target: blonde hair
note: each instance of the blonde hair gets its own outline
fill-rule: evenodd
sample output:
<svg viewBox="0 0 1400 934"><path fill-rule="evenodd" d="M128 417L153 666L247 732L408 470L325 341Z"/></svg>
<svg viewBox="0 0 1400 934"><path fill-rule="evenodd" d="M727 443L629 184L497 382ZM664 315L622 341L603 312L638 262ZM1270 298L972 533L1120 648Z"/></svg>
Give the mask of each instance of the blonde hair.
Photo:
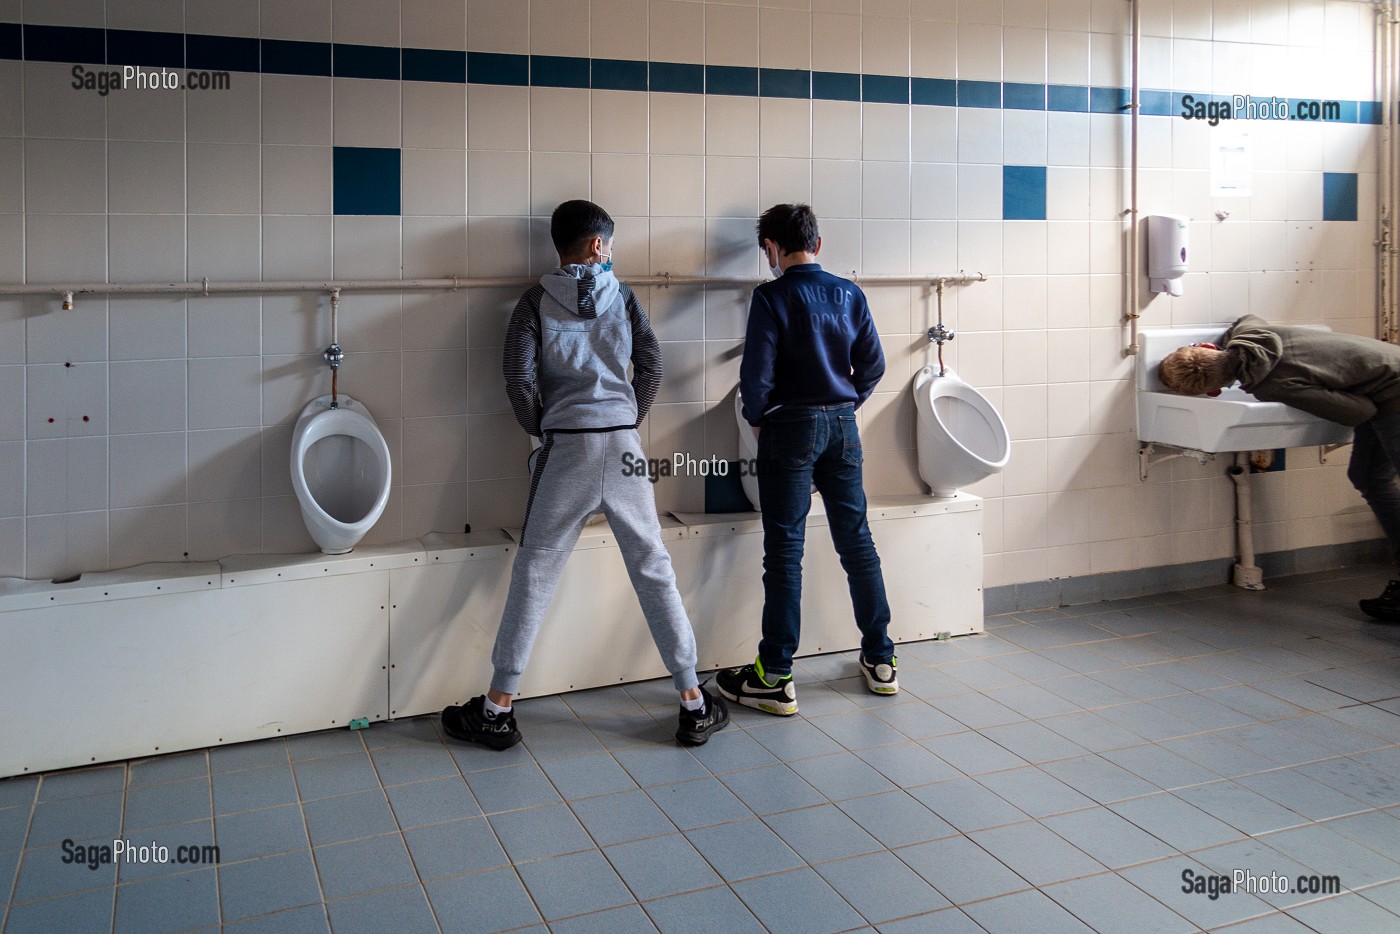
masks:
<svg viewBox="0 0 1400 934"><path fill-rule="evenodd" d="M1207 347L1186 346L1174 350L1163 359L1159 368L1159 379L1168 390L1189 395L1198 395L1222 388L1235 381L1228 352Z"/></svg>

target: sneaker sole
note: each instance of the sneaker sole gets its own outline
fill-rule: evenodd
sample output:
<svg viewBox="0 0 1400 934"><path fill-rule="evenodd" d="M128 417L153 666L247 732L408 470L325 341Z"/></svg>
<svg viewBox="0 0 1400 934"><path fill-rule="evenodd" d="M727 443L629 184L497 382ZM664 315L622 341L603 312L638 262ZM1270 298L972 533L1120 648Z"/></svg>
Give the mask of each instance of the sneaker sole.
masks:
<svg viewBox="0 0 1400 934"><path fill-rule="evenodd" d="M726 699L744 706L777 716L786 717L796 715L798 711L798 705L794 702L780 703L773 701L742 697L731 693L720 687L719 691Z"/></svg>
<svg viewBox="0 0 1400 934"><path fill-rule="evenodd" d="M457 740L487 747L493 750L500 751L510 748L520 742L524 736L519 732L500 738L489 735L484 735L463 733L451 728L444 722L442 724L444 732L450 737Z"/></svg>
<svg viewBox="0 0 1400 934"><path fill-rule="evenodd" d="M873 681L867 679L867 685L869 693L886 696L898 694L898 685L891 685Z"/></svg>

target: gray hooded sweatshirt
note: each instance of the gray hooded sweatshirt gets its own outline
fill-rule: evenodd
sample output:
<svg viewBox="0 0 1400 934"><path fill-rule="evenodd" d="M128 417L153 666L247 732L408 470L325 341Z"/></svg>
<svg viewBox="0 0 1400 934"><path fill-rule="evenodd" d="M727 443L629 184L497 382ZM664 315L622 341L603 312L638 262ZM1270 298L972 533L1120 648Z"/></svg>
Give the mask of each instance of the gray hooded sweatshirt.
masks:
<svg viewBox="0 0 1400 934"><path fill-rule="evenodd" d="M643 310L631 289L619 282L614 273L595 265L571 264L554 269L522 295L510 320L504 349L503 370L515 417L527 433L538 436L547 431L593 431L635 427L644 419L659 390L662 368L659 344ZM628 378L629 364L634 374Z"/></svg>
<svg viewBox="0 0 1400 934"><path fill-rule="evenodd" d="M1270 324L1257 316L1247 315L1236 321L1227 332L1222 348L1230 354L1232 366L1243 388L1262 401L1277 401L1351 428L1379 414L1400 413L1400 347L1367 337L1296 326Z"/></svg>

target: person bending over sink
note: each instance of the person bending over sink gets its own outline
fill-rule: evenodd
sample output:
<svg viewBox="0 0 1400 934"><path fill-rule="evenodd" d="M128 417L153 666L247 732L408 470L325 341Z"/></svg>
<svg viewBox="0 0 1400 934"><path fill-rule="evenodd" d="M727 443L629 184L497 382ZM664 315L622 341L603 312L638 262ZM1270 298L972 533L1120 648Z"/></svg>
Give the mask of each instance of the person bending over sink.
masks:
<svg viewBox="0 0 1400 934"><path fill-rule="evenodd" d="M1192 344L1170 352L1161 363L1158 377L1168 390L1189 395L1214 395L1235 382L1260 401L1280 402L1353 429L1354 439L1347 477L1369 505L1391 544L1397 565L1400 569L1400 486L1397 482L1397 469L1400 465L1400 347L1371 338L1298 326L1271 324L1254 315L1239 317L1225 334L1222 347L1211 343ZM1378 621L1400 624L1400 579L1391 580L1379 598L1359 600L1361 610Z"/></svg>

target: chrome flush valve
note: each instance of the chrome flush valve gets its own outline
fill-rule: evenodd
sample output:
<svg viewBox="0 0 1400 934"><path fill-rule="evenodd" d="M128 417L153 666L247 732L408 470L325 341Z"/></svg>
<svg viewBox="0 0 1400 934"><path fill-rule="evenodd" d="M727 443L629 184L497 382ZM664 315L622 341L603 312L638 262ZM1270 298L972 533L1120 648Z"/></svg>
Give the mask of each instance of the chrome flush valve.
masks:
<svg viewBox="0 0 1400 934"><path fill-rule="evenodd" d="M332 369L339 369L343 360L345 355L338 343L333 343L320 355Z"/></svg>
<svg viewBox="0 0 1400 934"><path fill-rule="evenodd" d="M929 329L928 334L929 341L940 345L946 342L953 340L955 335L954 331L948 328L940 321L936 326Z"/></svg>

